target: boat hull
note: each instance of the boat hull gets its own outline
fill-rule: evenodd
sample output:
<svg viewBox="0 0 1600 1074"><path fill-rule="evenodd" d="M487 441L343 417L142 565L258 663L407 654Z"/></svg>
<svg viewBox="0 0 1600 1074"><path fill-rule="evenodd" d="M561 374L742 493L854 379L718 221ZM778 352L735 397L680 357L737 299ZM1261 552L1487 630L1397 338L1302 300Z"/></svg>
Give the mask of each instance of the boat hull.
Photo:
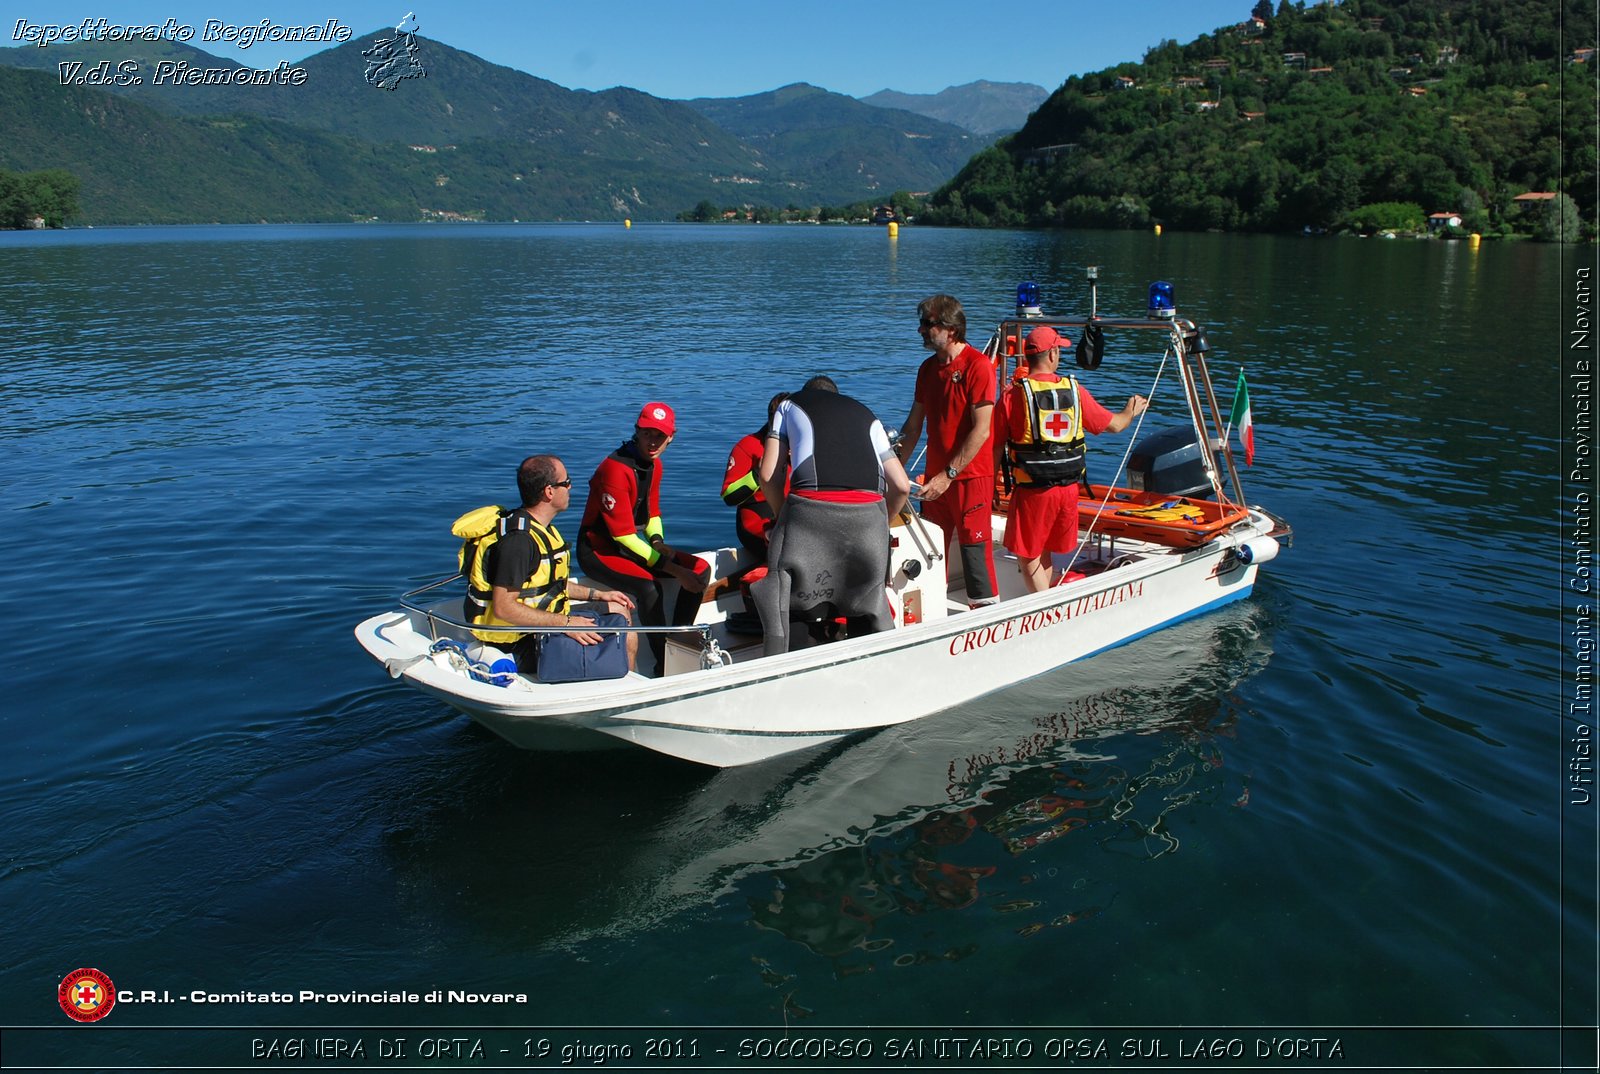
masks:
<svg viewBox="0 0 1600 1074"><path fill-rule="evenodd" d="M476 682L426 652L432 638L424 617L412 612L385 613L359 625L356 636L370 654L400 671L406 682L453 706L514 745L535 750L571 750L633 745L719 768L752 763L945 710L1247 596L1253 588L1257 567L1235 553L1239 545L1266 532L1264 519L1200 548L1180 549L1134 546L1096 574L1045 591L887 632L785 654L659 678L628 677L608 682L544 685L518 680L511 689Z"/></svg>

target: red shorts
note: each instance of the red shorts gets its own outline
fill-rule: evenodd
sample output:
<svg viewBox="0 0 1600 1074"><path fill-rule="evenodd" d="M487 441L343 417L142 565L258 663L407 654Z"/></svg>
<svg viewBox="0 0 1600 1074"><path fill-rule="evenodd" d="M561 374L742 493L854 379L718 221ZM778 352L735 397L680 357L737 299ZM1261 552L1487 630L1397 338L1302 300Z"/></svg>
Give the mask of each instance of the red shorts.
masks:
<svg viewBox="0 0 1600 1074"><path fill-rule="evenodd" d="M1038 489L1019 487L1013 492L1004 540L1004 547L1022 559L1037 559L1047 553L1069 553L1076 547L1078 538L1078 485L1070 484Z"/></svg>
<svg viewBox="0 0 1600 1074"><path fill-rule="evenodd" d="M991 537L993 490L993 478L987 475L979 478L953 480L944 493L934 500L921 501L921 513L927 521L937 525L944 531L947 542L953 535L961 545L989 544Z"/></svg>

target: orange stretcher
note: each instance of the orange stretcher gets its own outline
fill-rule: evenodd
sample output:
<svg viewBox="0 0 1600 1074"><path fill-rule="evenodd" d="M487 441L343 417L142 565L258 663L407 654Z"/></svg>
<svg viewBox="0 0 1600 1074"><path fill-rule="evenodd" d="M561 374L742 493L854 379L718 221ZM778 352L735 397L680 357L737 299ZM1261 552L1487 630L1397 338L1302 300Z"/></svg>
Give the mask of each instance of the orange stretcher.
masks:
<svg viewBox="0 0 1600 1074"><path fill-rule="evenodd" d="M1107 502L1108 486L1091 485L1092 493L1080 489L1079 508L1080 531L1088 531L1093 523L1093 533L1114 537L1126 537L1171 547L1199 547L1248 517L1247 510L1236 505L1112 486ZM1009 513L1010 497L997 487L995 501L996 512L1003 514Z"/></svg>
<svg viewBox="0 0 1600 1074"><path fill-rule="evenodd" d="M1248 518L1248 510L1238 505L1124 488L1093 485L1091 495L1080 492L1079 508L1080 528L1087 530L1092 522L1095 533L1116 537L1127 537L1171 547L1194 547L1208 543L1230 528Z"/></svg>

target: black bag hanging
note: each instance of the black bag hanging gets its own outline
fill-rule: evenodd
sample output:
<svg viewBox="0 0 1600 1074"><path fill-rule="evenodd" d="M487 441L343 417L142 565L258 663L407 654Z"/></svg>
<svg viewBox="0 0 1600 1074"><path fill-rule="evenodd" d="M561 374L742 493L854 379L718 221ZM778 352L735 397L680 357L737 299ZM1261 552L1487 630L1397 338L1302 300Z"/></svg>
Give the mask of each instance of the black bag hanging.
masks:
<svg viewBox="0 0 1600 1074"><path fill-rule="evenodd" d="M1076 352L1077 364L1083 369L1091 371L1098 369L1101 364L1104 353L1104 337L1103 330L1099 324L1092 321L1085 325Z"/></svg>

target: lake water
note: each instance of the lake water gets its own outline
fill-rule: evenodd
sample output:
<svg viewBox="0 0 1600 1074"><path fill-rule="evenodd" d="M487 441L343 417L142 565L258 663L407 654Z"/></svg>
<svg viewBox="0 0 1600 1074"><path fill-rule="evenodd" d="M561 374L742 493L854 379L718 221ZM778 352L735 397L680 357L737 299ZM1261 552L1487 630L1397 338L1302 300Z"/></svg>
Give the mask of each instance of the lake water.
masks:
<svg viewBox="0 0 1600 1074"><path fill-rule="evenodd" d="M1213 1066L1292 1066L1294 1053L1365 1069L1593 1065L1595 1013L1595 806L1572 804L1567 775L1581 731L1562 701L1572 646L1563 616L1564 310L1577 254L1554 247L1114 233L1026 233L685 225L114 229L0 236L0 584L13 626L0 727L0 903L10 936L0 987L6 1065L249 1066L260 1039L339 1038L376 1064L380 1040L404 1039L405 1062L452 1066L425 1037L478 1041L477 1068L610 1060L608 1066L806 1065L824 1040L871 1038L874 1056L832 1054L831 1066L956 1066L951 1038L1008 1041L975 1066L1172 1065L1198 1040L1222 1042ZM584 479L650 397L679 409L664 491L669 540L692 548L732 543L732 519L716 494L728 447L762 422L766 398L820 370L899 425L920 357L915 302L940 289L964 299L979 344L1025 277L1041 281L1050 311L1083 312L1085 264L1101 265L1101 312L1139 314L1148 280L1172 280L1183 313L1207 325L1220 388L1248 369L1258 433L1245 491L1296 530L1249 600L969 706L794 759L719 773L644 754L524 754L388 677L353 643L351 628L406 588L453 570L455 515L512 496L517 460L556 450L580 481L565 527L575 527ZM79 966L101 969L125 998L93 1028L67 1021L55 990ZM1113 405L1149 386L1116 361L1115 345L1088 385ZM1169 379L1154 400L1151 428L1182 414ZM1091 443L1097 476L1116 464L1125 436ZM300 992L399 994L355 1003Z"/></svg>

